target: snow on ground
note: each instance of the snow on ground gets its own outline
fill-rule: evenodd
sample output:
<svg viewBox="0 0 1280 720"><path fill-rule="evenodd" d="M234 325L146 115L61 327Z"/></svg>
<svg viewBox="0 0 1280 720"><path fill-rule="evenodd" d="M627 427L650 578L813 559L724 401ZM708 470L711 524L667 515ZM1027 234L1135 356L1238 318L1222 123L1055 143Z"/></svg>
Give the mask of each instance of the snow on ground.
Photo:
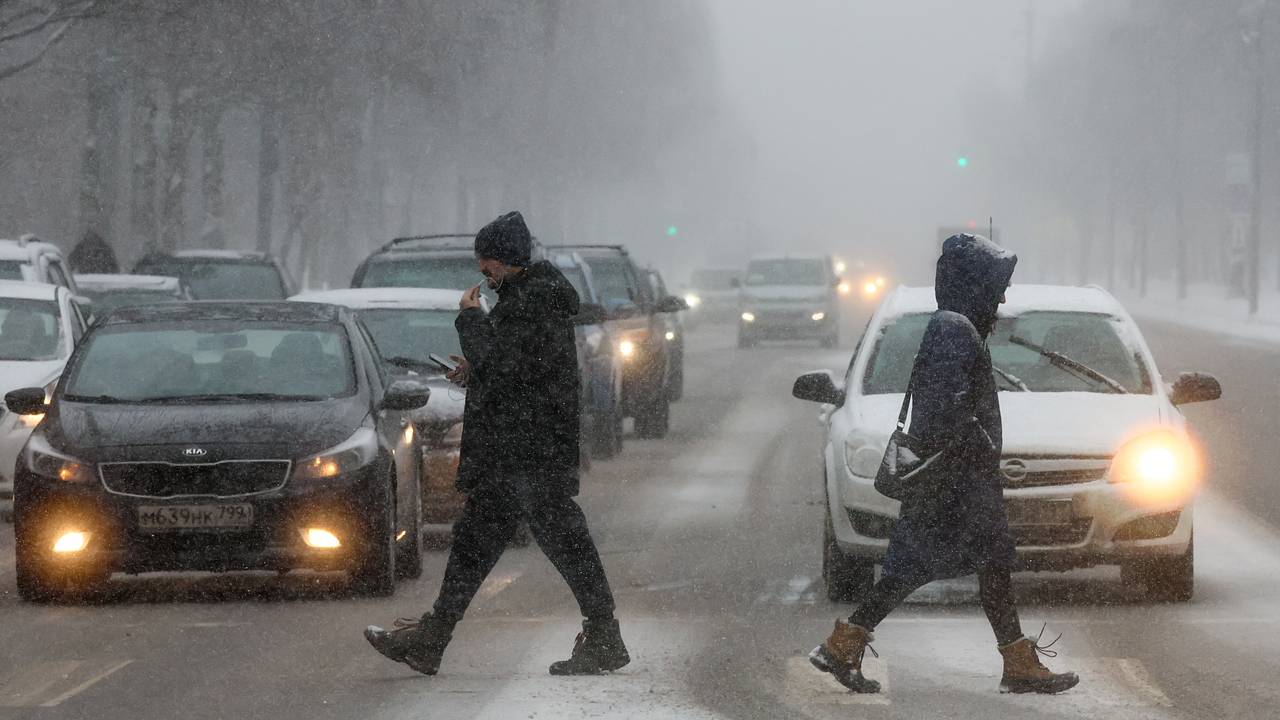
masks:
<svg viewBox="0 0 1280 720"><path fill-rule="evenodd" d="M1176 286L1171 280L1153 279L1149 284L1147 297L1140 297L1137 291L1122 287L1113 291L1135 318L1166 322L1194 329L1223 334L1244 340L1280 344L1280 292L1267 286L1260 298L1258 315L1251 317L1248 312L1248 301L1243 298L1230 298L1225 287L1207 284L1194 284L1189 287L1187 300L1176 300Z"/></svg>

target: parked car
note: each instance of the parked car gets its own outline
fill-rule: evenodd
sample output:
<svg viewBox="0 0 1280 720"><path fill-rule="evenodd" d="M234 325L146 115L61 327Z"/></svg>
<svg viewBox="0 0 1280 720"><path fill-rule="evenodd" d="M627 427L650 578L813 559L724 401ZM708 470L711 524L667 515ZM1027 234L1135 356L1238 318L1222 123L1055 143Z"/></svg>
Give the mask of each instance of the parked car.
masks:
<svg viewBox="0 0 1280 720"><path fill-rule="evenodd" d="M593 456L610 459L620 453L623 446L624 419L622 400L623 361L611 332L591 269L577 252L557 252L550 257L578 293L583 309L577 329L578 356L582 379L583 437Z"/></svg>
<svg viewBox="0 0 1280 720"><path fill-rule="evenodd" d="M1004 431L1001 476L1006 507L1023 569L1062 570L1099 565L1120 565L1125 582L1143 585L1153 598L1189 600L1194 590L1193 499L1200 480L1200 461L1179 406L1219 398L1222 388L1212 376L1186 372L1166 386L1137 326L1114 297L1098 288L1016 285L1010 288L989 345L1000 395ZM858 599L872 585L875 565L882 561L900 504L876 492L872 483L897 419L919 344L937 304L932 287L891 291L872 319L841 384L828 371L804 375L795 383L794 396L832 406L826 416L823 461L827 507L823 544L823 575L830 599Z"/></svg>
<svg viewBox="0 0 1280 720"><path fill-rule="evenodd" d="M669 346L665 340L666 326L664 314L679 312L688 308L683 300L674 296L656 297L643 271L624 247L603 245L570 246L552 246L551 251L576 252L583 258L592 272L598 296L603 300L609 329L617 341L616 349L623 359L623 413L634 419L637 435L646 438L662 438L669 431L670 387L670 363Z"/></svg>
<svg viewBox="0 0 1280 720"><path fill-rule="evenodd" d="M86 321L67 288L56 285L9 281L0 281L0 395L19 388L41 387L47 396L52 394L53 387L74 347L86 331ZM33 431L43 418L43 413L19 415L0 408L0 515L8 518L12 512L15 468L20 451Z"/></svg>
<svg viewBox="0 0 1280 720"><path fill-rule="evenodd" d="M100 314L117 307L165 302L185 301L193 299L189 291L179 278L149 275L115 274L75 274L74 277L83 296L90 300L95 313Z"/></svg>
<svg viewBox="0 0 1280 720"><path fill-rule="evenodd" d="M682 399L684 392L684 372L685 368L684 355L685 323L683 319L685 312L663 314L665 329L663 337L668 346L669 361L668 366L668 383L670 400L674 402ZM651 268L646 271L654 297L662 298L670 295L661 273Z"/></svg>
<svg viewBox="0 0 1280 720"><path fill-rule="evenodd" d="M743 275L742 268L703 268L694 271L692 275L684 297L690 308L688 315L691 326L706 323L731 323L737 320L739 313L739 289Z"/></svg>
<svg viewBox="0 0 1280 720"><path fill-rule="evenodd" d="M349 572L357 589L372 595L393 594L397 577L420 573L420 540L408 534L418 521L420 445L408 413L427 403L429 390L418 383L391 382L366 331L347 308L307 303L224 303L211 302L122 307L99 318L73 353L46 407L44 388L35 386L7 393L7 410L21 416L47 413L22 450L14 485L17 589L25 600L47 600L92 588L113 572L284 570L303 568Z"/></svg>
<svg viewBox="0 0 1280 720"><path fill-rule="evenodd" d="M79 296L79 291L68 265L60 249L55 245L41 240L33 235L27 234L16 240L0 239L0 280L23 281L57 285L68 289L73 296Z"/></svg>
<svg viewBox="0 0 1280 720"><path fill-rule="evenodd" d="M394 239L369 256L355 271L351 284L352 288L369 287L412 287L466 290L483 281L474 252L474 234L441 234L406 237ZM535 261L545 257L544 247L535 238L532 256ZM482 293L492 301L497 299L486 285Z"/></svg>
<svg viewBox="0 0 1280 720"><path fill-rule="evenodd" d="M752 259L748 265L740 296L739 347L750 347L765 339L819 339L823 347L834 348L839 343L840 313L839 287L843 281L836 275L830 256L760 256Z"/></svg>
<svg viewBox="0 0 1280 720"><path fill-rule="evenodd" d="M283 300L295 293L295 285L283 265L274 256L259 252L212 249L182 250L171 254L156 253L145 256L133 267L133 274L178 277L196 300Z"/></svg>

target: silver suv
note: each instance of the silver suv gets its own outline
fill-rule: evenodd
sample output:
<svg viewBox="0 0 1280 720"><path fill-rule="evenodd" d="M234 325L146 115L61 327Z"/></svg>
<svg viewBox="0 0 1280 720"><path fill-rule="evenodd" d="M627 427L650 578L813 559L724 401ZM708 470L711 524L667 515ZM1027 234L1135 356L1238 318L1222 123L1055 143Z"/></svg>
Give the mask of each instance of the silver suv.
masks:
<svg viewBox="0 0 1280 720"><path fill-rule="evenodd" d="M832 348L838 345L840 304L838 289L842 281L836 274L832 259L827 256L770 256L753 258L749 263L739 292L740 312L738 347L750 347L765 339L818 339L823 347Z"/></svg>

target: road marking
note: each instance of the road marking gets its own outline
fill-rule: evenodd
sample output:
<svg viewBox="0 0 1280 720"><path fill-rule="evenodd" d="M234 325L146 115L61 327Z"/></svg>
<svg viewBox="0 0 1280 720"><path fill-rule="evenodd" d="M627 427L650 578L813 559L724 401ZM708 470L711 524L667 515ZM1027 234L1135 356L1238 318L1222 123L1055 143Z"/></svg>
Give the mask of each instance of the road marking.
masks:
<svg viewBox="0 0 1280 720"><path fill-rule="evenodd" d="M57 683L67 680L82 663L78 661L54 661L50 662L39 662L25 667L7 678L0 679L0 707L29 707L38 704L39 699Z"/></svg>
<svg viewBox="0 0 1280 720"><path fill-rule="evenodd" d="M863 675L881 683L880 693L853 693L836 681L830 674L819 671L810 663L807 657L792 657L787 660L784 693L790 702L799 705L813 704L824 705L891 705L888 665L884 660L872 657L863 658Z"/></svg>
<svg viewBox="0 0 1280 720"><path fill-rule="evenodd" d="M110 676L121 669L135 661L132 660L124 660L93 676L84 682L68 691L50 700L40 704L40 707L54 707L86 690Z"/></svg>
<svg viewBox="0 0 1280 720"><path fill-rule="evenodd" d="M1124 676L1132 687L1147 698L1150 704L1166 707L1171 707L1172 703L1163 691L1153 681L1144 665L1138 660L1130 658L1120 658L1115 661Z"/></svg>
<svg viewBox="0 0 1280 720"><path fill-rule="evenodd" d="M518 578L522 575L522 571L517 571L510 574L498 577L490 576L481 588L477 593L477 598L483 601L491 600L506 589Z"/></svg>

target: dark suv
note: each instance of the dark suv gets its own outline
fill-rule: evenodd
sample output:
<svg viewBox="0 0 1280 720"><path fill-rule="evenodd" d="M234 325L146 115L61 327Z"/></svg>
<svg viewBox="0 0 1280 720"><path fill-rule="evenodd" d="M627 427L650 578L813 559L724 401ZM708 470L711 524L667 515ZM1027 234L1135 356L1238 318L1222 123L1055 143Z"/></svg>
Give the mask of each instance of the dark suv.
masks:
<svg viewBox="0 0 1280 720"><path fill-rule="evenodd" d="M438 234L397 238L385 244L362 263L353 274L351 287L411 287L467 290L483 280L479 272L474 253L474 234ZM533 260L541 260L545 254L541 246L535 239L533 247ZM486 290L486 294L493 300L491 293Z"/></svg>
<svg viewBox="0 0 1280 720"><path fill-rule="evenodd" d="M577 253L591 270L597 294L605 308L608 328L617 345L615 349L623 359L623 414L634 419L637 435L646 438L660 438L667 434L669 426L671 364L670 347L666 339L667 327L665 314L679 312L688 307L683 300L673 296L657 296L645 270L639 267L623 246L582 245L578 246L555 246L551 249Z"/></svg>
<svg viewBox="0 0 1280 720"><path fill-rule="evenodd" d="M266 253L245 251L209 249L179 251L171 254L155 253L144 256L133 268L133 274L178 277L196 300L283 300L296 293L296 287L283 265L274 257Z"/></svg>

